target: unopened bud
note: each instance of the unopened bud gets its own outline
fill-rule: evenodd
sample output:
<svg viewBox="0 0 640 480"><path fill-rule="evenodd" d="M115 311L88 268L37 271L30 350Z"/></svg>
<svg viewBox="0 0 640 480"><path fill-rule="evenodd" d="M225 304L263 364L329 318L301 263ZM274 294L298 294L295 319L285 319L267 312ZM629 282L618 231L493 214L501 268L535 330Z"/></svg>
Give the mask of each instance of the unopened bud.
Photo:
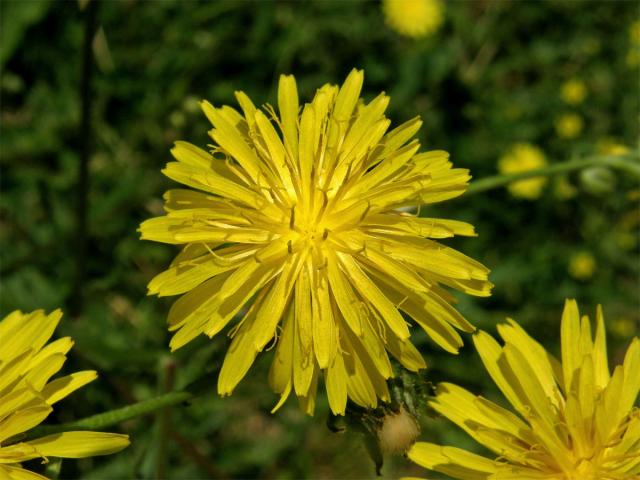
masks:
<svg viewBox="0 0 640 480"><path fill-rule="evenodd" d="M380 448L383 453L404 454L415 442L420 432L420 429L416 419L402 406L398 413L391 413L385 416L381 426L377 433Z"/></svg>
<svg viewBox="0 0 640 480"><path fill-rule="evenodd" d="M580 179L583 186L587 191L595 195L599 195L609 193L616 187L616 179L614 174L609 169L602 167L593 167L584 170L581 172Z"/></svg>

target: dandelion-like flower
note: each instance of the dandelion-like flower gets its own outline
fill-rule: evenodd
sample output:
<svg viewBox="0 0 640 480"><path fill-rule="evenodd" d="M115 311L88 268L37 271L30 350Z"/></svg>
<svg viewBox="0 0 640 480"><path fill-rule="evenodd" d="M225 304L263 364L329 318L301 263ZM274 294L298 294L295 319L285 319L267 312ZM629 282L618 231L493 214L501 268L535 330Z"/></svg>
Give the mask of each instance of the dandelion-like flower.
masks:
<svg viewBox="0 0 640 480"><path fill-rule="evenodd" d="M568 271L571 276L579 280L589 280L595 272L597 265L594 257L589 251L580 251L571 256L568 267Z"/></svg>
<svg viewBox="0 0 640 480"><path fill-rule="evenodd" d="M587 90L586 86L582 80L576 79L572 79L567 81L562 85L561 90L561 97L564 102L570 105L578 105L583 102L587 95Z"/></svg>
<svg viewBox="0 0 640 480"><path fill-rule="evenodd" d="M382 5L383 12L387 22L390 27L402 35L413 38L420 38L433 34L439 29L443 22L444 18L444 6L441 0L383 0Z"/></svg>
<svg viewBox="0 0 640 480"><path fill-rule="evenodd" d="M572 139L577 137L582 131L584 124L582 117L575 113L566 113L557 118L555 124L555 129L558 136L563 139Z"/></svg>
<svg viewBox="0 0 640 480"><path fill-rule="evenodd" d="M512 146L498 161L498 168L501 174L509 174L520 173L541 168L547 165L546 158L543 151L533 145L525 143L520 143ZM546 177L535 177L513 182L508 185L508 190L514 197L532 200L539 197L547 181Z"/></svg>
<svg viewBox="0 0 640 480"><path fill-rule="evenodd" d="M440 384L431 406L497 455L494 460L457 448L425 443L416 443L408 453L410 459L423 466L459 479L504 479L611 480L637 478L640 473L640 411L634 406L640 390L640 342L637 337L632 340L622 364L610 375L607 357L604 322L601 307L597 309L595 339L592 339L589 317L580 317L576 301L568 300L565 305L561 326L561 363L534 340L514 320L497 327L506 344L502 347L488 334L480 332L474 336L474 342L485 367L506 398L516 410L516 414L462 388L448 383Z"/></svg>
<svg viewBox="0 0 640 480"><path fill-rule="evenodd" d="M608 137L604 137L597 142L597 152L601 154L608 155L623 155L627 154L631 151L628 147L612 138Z"/></svg>
<svg viewBox="0 0 640 480"><path fill-rule="evenodd" d="M422 124L417 117L388 132L390 121L383 116L390 98L382 93L366 105L359 100L364 73L353 70L341 88L325 84L301 110L294 77L281 76L278 95L279 117L270 105L258 110L243 92L235 93L244 115L227 106L218 109L203 101L203 111L215 127L209 132L215 143L210 153L180 141L171 152L178 162L169 163L164 171L168 177L198 190L170 190L165 194L167 215L145 221L141 226L142 238L173 244L186 244L170 268L149 282L149 292L160 296L185 294L172 305L168 320L174 335L169 346L175 350L203 333L213 338L241 311L242 319L228 332L232 340L217 381L220 395L230 395L260 351L277 344L269 378L272 389L281 394L281 404L293 390L305 411L312 414L318 377L323 372L330 405L334 413L344 413L348 396L359 405L373 407L389 397L385 380L393 374L387 350L406 368L414 371L426 367L422 357L409 340L409 325L400 312L404 311L445 350L455 353L463 343L455 328L471 332L474 328L451 306L452 298L440 285L446 285L473 295L489 296L488 269L453 249L442 246L434 240L458 235L475 236L473 226L458 221L419 217L400 211L400 207L438 202L463 194L470 178L466 169L452 169L446 151L418 152L418 140L410 140Z"/></svg>
<svg viewBox="0 0 640 480"><path fill-rule="evenodd" d="M27 314L15 311L0 321L0 478L13 480L40 479L45 477L21 468L21 462L41 457L45 463L48 457L78 458L115 453L129 445L128 435L85 431L65 432L25 441L24 434L45 420L53 410L52 405L61 400L77 389L94 380L97 376L95 371L81 371L50 381L51 377L60 370L66 359L66 354L74 344L68 336L47 344L63 314L58 310L46 315L40 310Z"/></svg>

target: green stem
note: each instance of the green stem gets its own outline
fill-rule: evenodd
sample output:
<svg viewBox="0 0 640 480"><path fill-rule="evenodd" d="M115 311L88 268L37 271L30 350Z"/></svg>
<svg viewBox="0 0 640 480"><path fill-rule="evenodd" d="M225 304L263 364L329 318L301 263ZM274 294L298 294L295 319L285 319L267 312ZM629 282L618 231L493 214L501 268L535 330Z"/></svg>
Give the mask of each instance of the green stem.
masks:
<svg viewBox="0 0 640 480"><path fill-rule="evenodd" d="M81 430L100 430L118 423L140 416L152 413L160 409L185 402L193 398L194 394L184 391L178 391L165 394L124 407L88 417L72 422L56 425L38 427L29 432L30 437L37 437L66 431Z"/></svg>
<svg viewBox="0 0 640 480"><path fill-rule="evenodd" d="M507 185L515 181L535 177L549 176L597 166L615 168L626 172L640 179L640 152L635 152L623 155L596 156L585 159L573 160L544 167L539 169L508 175L498 175L481 179L471 183L463 198L467 196L487 191Z"/></svg>

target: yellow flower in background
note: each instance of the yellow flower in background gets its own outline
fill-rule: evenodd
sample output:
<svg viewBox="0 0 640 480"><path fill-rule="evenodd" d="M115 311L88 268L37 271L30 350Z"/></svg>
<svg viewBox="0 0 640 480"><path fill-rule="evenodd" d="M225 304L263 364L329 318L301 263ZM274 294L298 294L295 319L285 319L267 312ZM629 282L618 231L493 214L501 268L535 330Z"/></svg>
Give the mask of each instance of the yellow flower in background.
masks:
<svg viewBox="0 0 640 480"><path fill-rule="evenodd" d="M233 338L218 378L218 393L229 396L248 370L259 352L276 344L269 380L273 390L282 395L277 409L293 390L307 413L312 414L319 375L323 375L332 412L342 415L348 398L365 407L376 407L378 399L390 399L385 380L393 375L387 351L412 372L425 367L423 358L409 340L410 330L399 310L405 312L448 352L456 353L463 342L455 329L475 330L451 305L453 297L440 286L445 285L473 295L489 296L488 270L479 263L435 241L456 235L475 236L474 227L459 221L418 217L397 210L402 207L440 202L463 194L470 178L467 169L453 169L445 151L417 153L420 145L413 137L422 124L417 117L388 132L390 121L383 115L390 98L382 93L367 105L359 99L364 73L353 69L341 88L328 84L318 89L312 101L300 106L294 76L281 76L278 95L279 114L269 105L260 111L243 92L236 92L243 114L228 106L216 108L203 101L202 108L214 127L209 133L215 143L211 154L186 142L177 142L172 152L177 161L167 164L165 175L197 190L173 189L165 194L167 215L142 222L141 238L185 246L169 269L150 281L149 294L182 296L170 309L168 321L174 335L169 346L175 351L202 333L213 338L241 311L243 317L227 334Z"/></svg>
<svg viewBox="0 0 640 480"><path fill-rule="evenodd" d="M579 280L586 280L591 279L596 269L596 262L594 256L589 252L578 252L571 257L568 267L568 271L571 276Z"/></svg>
<svg viewBox="0 0 640 480"><path fill-rule="evenodd" d="M584 123L582 117L574 113L568 113L562 115L556 120L555 125L556 132L559 137L565 139L572 139L578 136L582 131Z"/></svg>
<svg viewBox="0 0 640 480"><path fill-rule="evenodd" d="M563 200L567 200L575 197L578 193L578 189L570 182L566 176L557 176L555 182L554 187L554 191L557 197Z"/></svg>
<svg viewBox="0 0 640 480"><path fill-rule="evenodd" d="M633 339L626 353L623 365L617 366L611 376L608 365L604 323L601 307L597 309L595 339L592 339L590 322L587 316L580 317L576 301L568 300L565 305L561 326L562 364L512 320L497 327L506 345L501 345L484 331L474 335L474 343L485 367L517 414L453 384L445 383L438 385L436 398L429 403L432 407L494 453L494 460L458 448L418 442L407 452L410 459L422 466L459 479L516 479L593 480L638 478L640 471L640 410L634 406L640 390L640 342L637 337Z"/></svg>
<svg viewBox="0 0 640 480"><path fill-rule="evenodd" d="M23 469L20 463L41 457L46 464L48 457L78 458L115 453L129 445L128 435L83 431L67 432L50 435L32 440L22 441L22 436L45 420L53 410L52 405L61 400L74 391L97 378L96 371L81 371L50 381L51 377L61 369L66 359L66 354L74 344L68 336L47 344L63 314L57 310L48 315L40 310L27 314L15 310L0 322L0 479L43 479L41 475Z"/></svg>
<svg viewBox="0 0 640 480"><path fill-rule="evenodd" d="M630 152L629 148L610 137L607 137L600 140L597 144L597 149L598 153L606 155L624 155Z"/></svg>
<svg viewBox="0 0 640 480"><path fill-rule="evenodd" d="M640 50L636 47L628 51L626 58L626 62L628 67L633 68L637 67L640 63Z"/></svg>
<svg viewBox="0 0 640 480"><path fill-rule="evenodd" d="M512 146L498 161L498 169L501 174L509 174L522 173L530 170L534 170L546 166L547 162L543 151L533 145L525 143L520 143ZM515 181L508 185L509 192L515 197L533 200L539 197L547 181L546 177L536 177Z"/></svg>
<svg viewBox="0 0 640 480"><path fill-rule="evenodd" d="M637 324L632 318L624 317L620 317L615 319L610 325L610 331L616 336L620 338L627 338L635 334L638 330Z"/></svg>
<svg viewBox="0 0 640 480"><path fill-rule="evenodd" d="M640 45L640 20L635 20L637 21L633 22L630 28L629 32L629 36L632 43L636 45Z"/></svg>
<svg viewBox="0 0 640 480"><path fill-rule="evenodd" d="M413 38L425 37L434 33L439 29L444 20L444 5L441 0L383 0L382 7L387 23L390 27L402 35Z"/></svg>
<svg viewBox="0 0 640 480"><path fill-rule="evenodd" d="M587 95L587 89L585 84L580 80L576 79L572 79L567 81L562 85L561 90L561 97L564 102L571 105L577 105L582 103Z"/></svg>

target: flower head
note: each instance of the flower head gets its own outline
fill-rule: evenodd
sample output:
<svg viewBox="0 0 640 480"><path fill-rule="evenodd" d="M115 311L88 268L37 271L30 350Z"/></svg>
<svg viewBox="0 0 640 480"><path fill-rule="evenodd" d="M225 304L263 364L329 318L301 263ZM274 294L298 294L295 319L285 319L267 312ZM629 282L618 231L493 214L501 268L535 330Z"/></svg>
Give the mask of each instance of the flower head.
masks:
<svg viewBox="0 0 640 480"><path fill-rule="evenodd" d="M606 155L624 155L629 153L630 149L626 146L612 138L606 137L597 142L597 152Z"/></svg>
<svg viewBox="0 0 640 480"><path fill-rule="evenodd" d="M520 143L512 146L498 161L498 168L501 174L507 174L520 173L544 167L547 163L544 152L537 147L533 145L525 143ZM513 182L508 186L509 192L515 197L534 200L539 197L547 181L546 177L535 177L527 179Z"/></svg>
<svg viewBox="0 0 640 480"><path fill-rule="evenodd" d="M66 359L66 354L74 344L68 336L47 344L63 314L58 309L47 316L39 310L28 314L15 311L0 321L0 478L19 479L43 479L41 475L22 469L21 462L41 457L45 463L49 457L78 458L115 453L129 445L128 436L102 432L64 432L26 441L19 441L22 435L42 422L53 410L52 405L61 400L77 389L94 380L97 376L95 371L81 371L50 381L51 377L60 370Z"/></svg>
<svg viewBox="0 0 640 480"><path fill-rule="evenodd" d="M571 105L577 105L582 103L587 95L587 89L585 84L580 80L576 79L572 79L567 81L562 85L561 90L561 97L564 102Z"/></svg>
<svg viewBox="0 0 640 480"><path fill-rule="evenodd" d="M176 332L169 344L174 351L202 333L212 337L225 328L239 311L244 317L229 331L232 341L219 376L218 392L229 396L261 350L276 343L269 381L284 402L293 389L307 412L312 413L319 374L323 373L332 411L343 414L348 396L359 405L370 407L389 397L385 380L393 375L387 350L407 368L414 371L426 366L421 356L409 340L410 332L402 309L444 349L455 353L463 343L453 327L472 332L473 328L450 304L452 297L440 285L446 285L473 295L489 295L486 267L435 240L456 235L474 235L473 226L458 221L419 217L398 211L400 207L438 202L463 194L470 176L466 170L452 169L446 151L418 152L418 140L410 140L422 124L417 117L388 132L390 122L383 114L390 99L383 93L366 105L359 98L364 73L353 70L341 88L327 84L317 91L312 101L300 109L294 77L281 76L278 97L279 116L270 105L258 110L243 92L236 92L243 114L230 107L215 108L205 101L202 108L214 127L209 133L215 142L211 154L182 141L171 151L178 162L168 163L164 174L197 190L170 190L165 194L167 215L145 221L141 226L142 238L173 244L186 244L169 269L150 281L149 293L161 295L182 295L169 312L169 329Z"/></svg>
<svg viewBox="0 0 640 480"><path fill-rule="evenodd" d="M383 0L382 7L386 20L390 27L402 35L413 38L418 38L427 36L436 32L440 27L444 19L444 6L441 0Z"/></svg>
<svg viewBox="0 0 640 480"><path fill-rule="evenodd" d="M582 131L584 124L582 117L575 113L566 113L557 118L555 125L556 132L559 137L563 139L572 139L578 136Z"/></svg>
<svg viewBox="0 0 640 480"><path fill-rule="evenodd" d="M632 43L636 45L640 45L640 20L635 20L631 25L629 29L629 37Z"/></svg>
<svg viewBox="0 0 640 480"><path fill-rule="evenodd" d="M495 461L454 447L445 447L429 443L416 443L408 453L409 457L418 464L460 479L497 479L611 480L636 478L640 472L640 411L634 407L640 388L640 341L637 337L632 340L622 364L610 375L607 357L604 322L600 306L597 311L597 327L593 340L588 316L580 317L576 301L568 300L565 305L561 326L561 363L534 340L512 319L497 328L505 343L503 347L485 332L474 335L474 342L485 367L517 414L455 385L445 383L438 386L437 395L431 406L497 455Z"/></svg>
<svg viewBox="0 0 640 480"><path fill-rule="evenodd" d="M587 280L592 277L596 269L596 260L590 252L583 251L572 255L568 267L568 271L571 276L579 280Z"/></svg>

